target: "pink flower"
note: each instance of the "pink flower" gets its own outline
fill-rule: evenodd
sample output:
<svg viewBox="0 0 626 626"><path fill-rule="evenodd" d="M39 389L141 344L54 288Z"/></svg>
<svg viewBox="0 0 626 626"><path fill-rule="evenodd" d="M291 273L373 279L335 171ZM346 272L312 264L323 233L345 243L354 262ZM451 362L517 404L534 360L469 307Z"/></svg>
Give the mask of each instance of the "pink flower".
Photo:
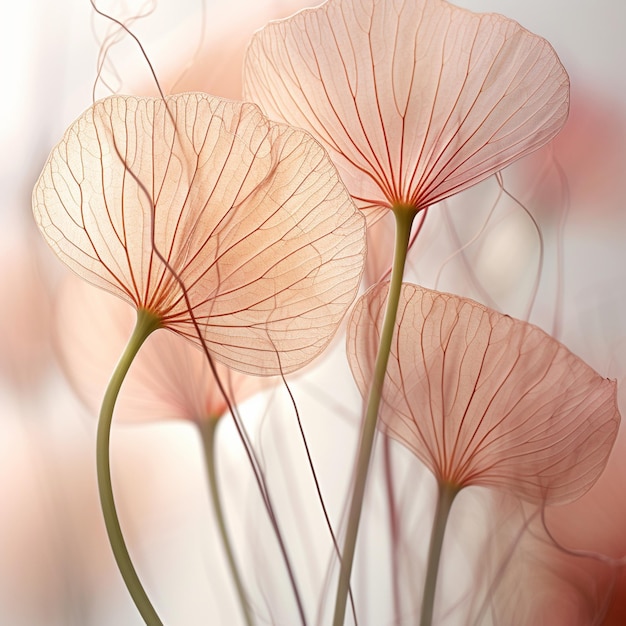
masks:
<svg viewBox="0 0 626 626"><path fill-rule="evenodd" d="M364 223L323 149L310 136L298 130L268 121L254 105L222 100L205 94L191 93L161 99L114 96L93 104L70 128L51 154L33 192L33 208L40 230L56 254L77 274L155 316L161 325L198 342L196 322L216 359L241 371L263 375L290 372L308 363L326 347L356 294L364 257Z"/></svg>
<svg viewBox="0 0 626 626"><path fill-rule="evenodd" d="M386 432L413 452L432 471L439 483L459 489L471 485L496 486L527 500L550 503L571 501L585 493L600 475L606 463L619 426L615 382L603 378L554 339L535 326L496 312L470 300L405 284L402 289L396 327L384 387L380 418ZM387 283L374 286L357 302L348 326L348 355L353 374L363 396L369 392L387 291Z"/></svg>
<svg viewBox="0 0 626 626"><path fill-rule="evenodd" d="M247 54L244 78L244 95L258 103L269 116L308 130L324 143L358 206L373 220L384 208L405 206L416 212L484 179L549 141L561 128L568 114L569 80L551 45L500 14L478 15L439 0L329 0L316 9L305 10L285 20L271 23L254 36Z"/></svg>

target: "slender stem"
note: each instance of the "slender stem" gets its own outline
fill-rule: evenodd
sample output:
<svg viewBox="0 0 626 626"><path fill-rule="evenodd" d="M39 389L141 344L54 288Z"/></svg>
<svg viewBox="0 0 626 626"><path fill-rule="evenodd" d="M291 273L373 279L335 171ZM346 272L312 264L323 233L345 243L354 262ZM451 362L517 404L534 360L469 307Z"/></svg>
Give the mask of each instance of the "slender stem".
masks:
<svg viewBox="0 0 626 626"><path fill-rule="evenodd" d="M459 488L448 483L439 483L438 498L431 536L421 612L420 626L431 626L432 622L436 587L441 554L447 522L454 499L459 492Z"/></svg>
<svg viewBox="0 0 626 626"><path fill-rule="evenodd" d="M199 422L199 427L204 450L205 461L210 492L222 542L238 597L246 625L250 626L254 623L245 591L234 556L224 516L218 485L215 458L215 435L218 419L209 418Z"/></svg>
<svg viewBox="0 0 626 626"><path fill-rule="evenodd" d="M365 489L376 430L378 413L395 324L412 224L416 213L407 207L398 207L394 212L396 219L396 234L393 266L385 314L380 337L379 347L362 430L356 465L356 471L346 530L338 583L333 626L342 626L344 621L347 598Z"/></svg>
<svg viewBox="0 0 626 626"><path fill-rule="evenodd" d="M112 487L110 461L110 433L115 404L122 384L133 360L144 342L151 333L160 327L160 319L153 314L140 308L137 313L137 319L135 327L127 345L114 371L106 391L102 404L97 432L97 476L101 505L107 532L116 562L129 592L140 614L148 626L163 626L161 621L146 594L131 560L124 540L116 510Z"/></svg>

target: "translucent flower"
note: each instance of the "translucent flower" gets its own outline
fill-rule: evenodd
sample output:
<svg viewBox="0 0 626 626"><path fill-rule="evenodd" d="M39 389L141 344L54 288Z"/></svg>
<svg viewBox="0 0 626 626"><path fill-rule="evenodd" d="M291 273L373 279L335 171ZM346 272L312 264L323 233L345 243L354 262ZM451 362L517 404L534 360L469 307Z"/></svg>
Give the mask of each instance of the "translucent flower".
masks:
<svg viewBox="0 0 626 626"><path fill-rule="evenodd" d="M79 275L155 316L161 325L198 342L190 309L211 352L223 363L246 372L265 375L292 371L312 360L327 345L357 291L364 255L364 224L323 148L305 132L268 121L254 105L223 100L196 92L159 99L113 96L96 103L74 122L51 154L33 192L33 209L40 230L57 255Z"/></svg>
<svg viewBox="0 0 626 626"><path fill-rule="evenodd" d="M317 8L303 11L285 20L271 23L253 37L246 59L243 94L259 104L270 117L283 120L312 132L327 147L353 197L371 219L381 212L375 208L405 206L416 212L474 184L549 141L561 128L568 113L569 79L550 44L505 17L496 14L478 15L439 0L330 0Z"/></svg>
<svg viewBox="0 0 626 626"><path fill-rule="evenodd" d="M475 484L505 489L526 500L550 503L571 501L585 493L602 473L617 434L620 418L616 403L616 383L602 377L553 338L534 326L499 313L469 300L404 283L383 393L380 418L386 433L402 443L430 468L440 484L457 490ZM349 324L348 359L362 395L369 391L388 285L379 283L357 302Z"/></svg>

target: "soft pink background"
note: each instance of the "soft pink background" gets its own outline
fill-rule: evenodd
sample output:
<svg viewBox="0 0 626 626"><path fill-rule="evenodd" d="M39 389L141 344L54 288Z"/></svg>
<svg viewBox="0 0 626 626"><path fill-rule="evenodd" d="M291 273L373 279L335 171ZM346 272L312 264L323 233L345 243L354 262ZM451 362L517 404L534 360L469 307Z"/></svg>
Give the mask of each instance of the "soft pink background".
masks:
<svg viewBox="0 0 626 626"><path fill-rule="evenodd" d="M91 103L99 44L110 28L84 0L26 0L5 6L0 26L0 190L0 361L0 623L13 626L141 624L114 568L100 519L95 488L95 419L74 398L50 357L49 319L54 305L54 284L65 271L39 238L30 214L30 192L48 153L69 123ZM619 0L466 0L457 4L479 11L499 11L551 41L572 77L572 115L553 152L567 176L571 206L563 222L564 193L550 152L532 157L504 175L506 185L535 215L545 238L545 266L530 320L553 332L602 374L623 380L626 374L626 86L624 74L626 6ZM116 429L113 440L114 482L129 543L149 591L167 624L235 623L239 615L208 503L200 451L194 429L183 423L149 425ZM467 249L472 273L458 256L449 256L479 231L498 189L493 180L452 201L427 223L411 261L413 281L485 300L517 318L526 316L538 259L537 238L530 221L514 202L504 200L480 244ZM310 613L314 612L330 546L285 392L247 404L251 432L263 445L267 469ZM293 387L332 516L339 519L355 443L360 400L343 359L343 343L339 340L328 358ZM293 623L294 612L284 571L233 429L224 423L219 452L227 511L255 604L267 619L263 593L271 599L279 623ZM152 15L132 24L168 89L193 57L201 34L201 2L161 0ZM366 625L390 623L391 594L383 492L380 476L373 479L354 580ZM233 97L237 89L237 69L222 71L222 62L229 57L235 66L245 38L268 15L288 14L291 1L207 1L205 42L216 42L217 55L207 62L211 79ZM485 539L487 497L460 498L450 532L456 579L441 593L452 602L471 586L475 546ZM404 512L406 536L425 537L429 533L431 486L416 461L397 447L399 484L415 501ZM111 53L117 76L108 65L104 71L109 85L121 91L154 91L150 76L135 44L126 37ZM102 8L126 17L142 11L140 3L102 2ZM408 593L420 563L406 560L403 567ZM192 67L180 86L202 85L204 78ZM465 623L462 609L447 616L445 624ZM107 96L106 86L98 84L95 97ZM563 268L557 264L559 241L563 248ZM410 548L423 557L424 545ZM416 607L405 601L407 616Z"/></svg>

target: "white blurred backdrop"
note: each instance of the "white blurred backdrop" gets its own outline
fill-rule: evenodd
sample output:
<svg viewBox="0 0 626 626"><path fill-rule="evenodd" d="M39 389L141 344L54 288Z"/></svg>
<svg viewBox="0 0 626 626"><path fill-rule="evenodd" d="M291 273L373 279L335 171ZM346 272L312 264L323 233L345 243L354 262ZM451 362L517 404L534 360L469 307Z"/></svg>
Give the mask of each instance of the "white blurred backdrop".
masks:
<svg viewBox="0 0 626 626"><path fill-rule="evenodd" d="M52 328L56 289L66 271L41 240L31 216L30 193L49 152L69 124L91 104L102 42L112 33L116 38L94 91L97 99L111 92L155 94L154 82L135 42L97 14L87 0L5 2L0 28L0 260L0 592L0 626L141 624L115 568L100 517L95 478L95 416L75 398L55 361ZM504 185L517 199L501 198L490 221L484 226L499 191L492 179L433 211L411 255L412 279L427 286L467 295L517 317L526 317L557 337L604 375L622 379L626 374L626 148L625 4L621 0L459 0L458 4L475 11L503 13L553 43L572 80L571 120L553 146L504 172ZM195 431L189 424L165 423L116 427L113 436L114 484L130 548L150 595L167 625L235 624L240 617L209 504L200 445ZM246 38L269 17L285 16L304 1L240 0L159 0L153 3L100 1L99 8L123 20L146 14L128 25L141 41L165 90L223 85L221 95L237 97L238 70ZM249 401L241 410L263 460L309 615L318 615L319 590L332 549L309 474L291 406L283 389ZM361 404L343 355L343 340L338 338L331 353L292 384L331 519L339 521L356 443ZM232 425L225 422L219 436L218 460L228 520L260 623L294 624L297 620L284 567ZM393 599L381 455L379 449L356 560L355 589L363 625L391 624ZM401 610L411 624L416 601L409 590L421 587L421 562L431 524L433 484L406 450L394 445L398 492L408 496L402 511L405 552L400 568L406 593ZM479 491L461 498L451 526L448 552L455 561L455 578L446 593L458 609L446 617L445 624L463 624L476 563L489 514L488 496ZM537 232L519 202L534 216L544 237L544 260L536 301L529 307L540 255ZM333 583L320 619L327 624L334 591Z"/></svg>

